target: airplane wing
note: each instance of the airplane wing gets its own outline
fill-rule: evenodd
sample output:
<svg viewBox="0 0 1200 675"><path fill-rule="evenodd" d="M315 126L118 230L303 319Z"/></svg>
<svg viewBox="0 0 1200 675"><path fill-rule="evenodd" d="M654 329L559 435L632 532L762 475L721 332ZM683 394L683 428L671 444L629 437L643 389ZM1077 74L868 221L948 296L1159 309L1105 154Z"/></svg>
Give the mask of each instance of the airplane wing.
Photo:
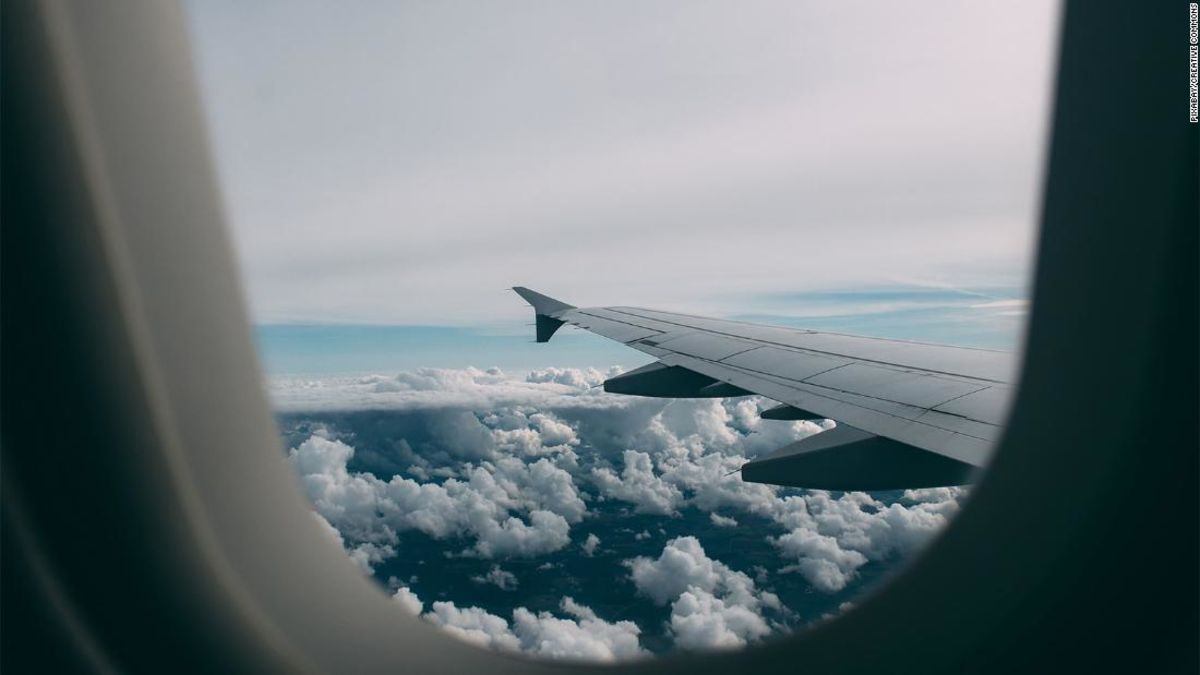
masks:
<svg viewBox="0 0 1200 675"><path fill-rule="evenodd" d="M1014 380L1015 358L1007 352L857 336L723 320L631 307L578 308L520 286L512 289L535 308L537 342L546 342L564 324L580 327L656 357L656 362L605 381L605 391L634 395L683 398L761 395L781 404L762 413L765 420L833 419L838 426L747 462L741 469L743 480L808 488L838 490L883 490L956 485L970 482L975 470L985 462L1003 427Z"/></svg>

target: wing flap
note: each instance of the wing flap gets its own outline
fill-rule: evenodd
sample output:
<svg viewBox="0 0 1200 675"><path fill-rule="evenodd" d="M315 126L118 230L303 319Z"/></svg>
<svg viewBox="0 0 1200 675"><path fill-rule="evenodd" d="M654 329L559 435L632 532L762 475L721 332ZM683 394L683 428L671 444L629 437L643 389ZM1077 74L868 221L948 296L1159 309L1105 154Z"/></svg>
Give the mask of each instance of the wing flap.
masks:
<svg viewBox="0 0 1200 675"><path fill-rule="evenodd" d="M808 411L786 404L781 404L761 412L760 418L770 420L803 421L811 421L825 418L812 412Z"/></svg>
<svg viewBox="0 0 1200 675"><path fill-rule="evenodd" d="M720 397L722 394L705 394L704 390L712 385L721 384L712 378L679 366L671 366L656 362L610 378L603 383L603 387L606 392L649 397L672 398L691 398Z"/></svg>
<svg viewBox="0 0 1200 675"><path fill-rule="evenodd" d="M742 479L747 481L819 489L847 491L872 491L960 485L971 482L976 467L846 425L841 425L788 445L764 457L750 461L741 468Z"/></svg>

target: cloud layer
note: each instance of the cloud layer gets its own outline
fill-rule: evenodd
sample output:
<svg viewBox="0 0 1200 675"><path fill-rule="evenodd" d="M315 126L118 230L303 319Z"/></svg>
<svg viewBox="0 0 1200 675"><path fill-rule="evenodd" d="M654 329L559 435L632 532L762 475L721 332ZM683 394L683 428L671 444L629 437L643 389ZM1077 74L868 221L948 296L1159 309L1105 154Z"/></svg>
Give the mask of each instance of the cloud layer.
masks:
<svg viewBox="0 0 1200 675"><path fill-rule="evenodd" d="M498 561L472 578L476 585L510 592L522 585L506 563L560 553L601 561L612 552L591 527L581 530L601 503L631 518L677 519L698 510L711 527L741 532L754 527L776 563L740 571L708 555L699 537L682 535L667 540L658 554L613 559L614 574L625 575L637 595L667 611L666 631L677 648L733 647L755 642L817 617L796 617L763 582L795 573L817 593L838 593L852 586L866 565L900 559L924 545L956 512L964 490L948 488L909 491L885 499L867 494L793 490L742 481L736 470L746 459L830 427L830 423L762 421L757 412L771 403L757 398L668 400L613 396L593 387L605 376L596 370L553 369L512 376L496 370L424 370L399 375L337 380L302 389L323 391L305 404L329 403L329 418L313 410L297 419L328 418L328 423L303 422L288 457L321 518L350 555L367 572L403 553L403 534L415 531L447 544L447 554ZM514 607L510 620L480 608L439 600L423 615L463 637L480 643L555 656L622 657L640 653L638 626L628 621L608 622L566 597L558 608L566 617ZM385 477L360 465L354 444L376 446L385 441L393 472ZM348 431L340 426L347 401L385 416ZM403 419L403 439L388 426L376 437L366 433L379 420ZM294 400L295 380L285 380L274 393L277 399ZM419 605L407 587L396 599L411 608ZM648 542L655 534L630 530L631 540ZM562 569L560 561L543 567Z"/></svg>

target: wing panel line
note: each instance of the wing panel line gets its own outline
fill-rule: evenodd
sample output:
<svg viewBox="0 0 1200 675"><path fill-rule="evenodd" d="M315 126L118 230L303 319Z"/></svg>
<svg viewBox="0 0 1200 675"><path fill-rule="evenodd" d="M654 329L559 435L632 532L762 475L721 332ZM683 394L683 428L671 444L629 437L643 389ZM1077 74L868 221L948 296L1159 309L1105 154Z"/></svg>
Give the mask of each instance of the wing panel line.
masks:
<svg viewBox="0 0 1200 675"><path fill-rule="evenodd" d="M606 308L611 311L650 320L723 336L758 342L765 345L796 352L817 354L862 362L895 367L977 381L990 382L998 384L1011 384L1005 381L911 366L902 366L896 363L835 352L809 348L802 348L762 338L751 338L731 333L648 317L642 316L632 312L614 308ZM877 340L886 342L891 340L858 336L844 336L850 337ZM945 345L935 345L928 343L911 342L911 343L938 347L949 347ZM797 330L786 327L777 326L773 327L784 330ZM995 350L976 349L975 351L991 352ZM973 349L961 347L951 347L955 349ZM829 335L842 335L835 333L823 333ZM809 334L815 331L801 331ZM744 324L750 326L755 324ZM906 341L894 340L898 342Z"/></svg>
<svg viewBox="0 0 1200 675"><path fill-rule="evenodd" d="M761 372L714 362L682 354L674 353L669 362L664 356L664 363L694 368L696 364L687 363L693 361L733 370L753 378L762 379L778 387L826 399L840 405L852 406L908 423L918 424L943 431L989 442L995 439L978 436L953 429L949 429L918 418L928 412L942 412L927 408L818 385L780 378ZM910 417L863 404L863 400L881 402L912 410L915 414ZM768 397L787 403L810 409L819 414L824 414L810 404L801 404L771 395ZM729 382L718 370L706 369L705 375ZM952 415L986 426L995 427L995 425L959 415ZM847 400L830 394L836 393L860 399L860 401ZM823 391L812 391L817 388Z"/></svg>

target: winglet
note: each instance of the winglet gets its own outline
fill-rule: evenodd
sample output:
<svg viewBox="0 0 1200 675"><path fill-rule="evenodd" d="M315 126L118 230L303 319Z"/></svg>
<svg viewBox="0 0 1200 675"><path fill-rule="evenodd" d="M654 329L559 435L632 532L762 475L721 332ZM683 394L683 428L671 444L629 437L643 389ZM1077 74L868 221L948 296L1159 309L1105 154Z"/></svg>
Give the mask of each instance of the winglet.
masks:
<svg viewBox="0 0 1200 675"><path fill-rule="evenodd" d="M553 316L559 312L576 308L574 306L544 295L525 287L518 286L511 288L534 308L536 313L549 316Z"/></svg>
<svg viewBox="0 0 1200 675"><path fill-rule="evenodd" d="M536 341L540 343L549 341L550 337L563 325L564 321L558 319L557 315L576 307L536 292L524 287L518 287L511 288L535 309L536 329Z"/></svg>

